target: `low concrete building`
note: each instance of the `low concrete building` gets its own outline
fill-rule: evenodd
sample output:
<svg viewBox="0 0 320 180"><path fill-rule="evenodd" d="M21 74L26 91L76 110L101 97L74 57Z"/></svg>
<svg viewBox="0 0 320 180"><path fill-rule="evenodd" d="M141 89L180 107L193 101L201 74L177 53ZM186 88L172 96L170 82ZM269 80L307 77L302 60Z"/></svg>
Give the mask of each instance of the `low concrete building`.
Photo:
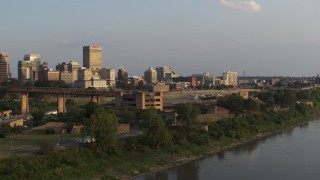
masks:
<svg viewBox="0 0 320 180"><path fill-rule="evenodd" d="M10 117L12 114L12 110L1 110L0 113L0 118Z"/></svg>
<svg viewBox="0 0 320 180"><path fill-rule="evenodd" d="M13 128L17 126L23 126L23 123L24 121L22 116L19 116L15 117L11 117L1 118L0 120L0 124L2 127L2 124L8 124Z"/></svg>
<svg viewBox="0 0 320 180"><path fill-rule="evenodd" d="M13 128L17 126L23 126L23 121L24 123L23 118L16 118L18 119L14 119L4 122L7 123Z"/></svg>
<svg viewBox="0 0 320 180"><path fill-rule="evenodd" d="M152 92L154 93L148 92L140 91L137 91L133 92L117 92L115 98L115 105L118 106L124 106L122 107L129 106L134 107L140 109L147 109L154 108L158 110L163 110L163 96L162 98L163 93L161 92Z"/></svg>

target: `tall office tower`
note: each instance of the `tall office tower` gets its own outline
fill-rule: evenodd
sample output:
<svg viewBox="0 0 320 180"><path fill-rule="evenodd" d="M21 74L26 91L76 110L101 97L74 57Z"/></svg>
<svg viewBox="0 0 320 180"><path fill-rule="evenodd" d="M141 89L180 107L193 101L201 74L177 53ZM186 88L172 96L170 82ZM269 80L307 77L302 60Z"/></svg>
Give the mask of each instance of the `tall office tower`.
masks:
<svg viewBox="0 0 320 180"><path fill-rule="evenodd" d="M144 78L147 83L157 83L157 71L151 67L149 69L144 72Z"/></svg>
<svg viewBox="0 0 320 180"><path fill-rule="evenodd" d="M236 72L227 71L223 72L223 80L225 80L225 85L230 86L237 86L238 84L238 73Z"/></svg>
<svg viewBox="0 0 320 180"><path fill-rule="evenodd" d="M68 65L68 71L71 72L72 72L73 76L73 81L79 80L78 79L78 70L80 66L78 62L71 60Z"/></svg>
<svg viewBox="0 0 320 180"><path fill-rule="evenodd" d="M45 62L41 64L40 63L38 70L38 80L42 81L47 80L48 63L49 62Z"/></svg>
<svg viewBox="0 0 320 180"><path fill-rule="evenodd" d="M118 70L118 81L121 82L127 82L128 80L128 74L126 70L124 68L120 67Z"/></svg>
<svg viewBox="0 0 320 180"><path fill-rule="evenodd" d="M2 54L4 59L7 64L7 71L8 79L12 78L11 77L10 67L8 54L6 53L4 53Z"/></svg>
<svg viewBox="0 0 320 180"><path fill-rule="evenodd" d="M41 63L40 58L40 54L29 54L25 55L23 60L18 62L18 79L23 81L26 80L38 80L38 69Z"/></svg>
<svg viewBox="0 0 320 180"><path fill-rule="evenodd" d="M160 81L164 81L166 82L171 81L172 77L172 72L173 72L171 68L166 66L162 66L164 67L160 67L156 68L157 74L157 80Z"/></svg>
<svg viewBox="0 0 320 180"><path fill-rule="evenodd" d="M0 82L6 82L10 77L10 72L8 60L8 55L3 53L4 54L0 54Z"/></svg>
<svg viewBox="0 0 320 180"><path fill-rule="evenodd" d="M87 68L88 69L94 70L95 69L101 69L102 67L102 48L100 46L96 46L90 45L92 46L84 46L83 49L83 66Z"/></svg>

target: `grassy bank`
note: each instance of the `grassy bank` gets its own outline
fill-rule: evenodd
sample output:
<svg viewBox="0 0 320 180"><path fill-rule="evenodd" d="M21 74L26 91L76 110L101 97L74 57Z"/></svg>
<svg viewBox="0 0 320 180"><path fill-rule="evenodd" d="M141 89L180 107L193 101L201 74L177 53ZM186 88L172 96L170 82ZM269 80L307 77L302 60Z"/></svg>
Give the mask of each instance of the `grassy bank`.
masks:
<svg viewBox="0 0 320 180"><path fill-rule="evenodd" d="M58 152L52 152L44 150L36 155L22 156L18 156L2 160L0 164L0 179L19 179L23 178L30 179L70 179L74 178L81 179L129 179L132 177L138 176L172 167L212 154L246 143L250 141L292 128L298 125L305 123L310 119L319 114L319 106L313 112L306 115L302 115L290 120L290 122L275 126L275 128L249 135L240 139L223 137L218 140L214 138L210 138L207 144L199 145L189 142L185 142L180 144L176 144L156 150L147 147L137 143L135 137L130 140L121 141L119 151L116 155L107 157L102 157L89 147L82 147L70 149Z"/></svg>

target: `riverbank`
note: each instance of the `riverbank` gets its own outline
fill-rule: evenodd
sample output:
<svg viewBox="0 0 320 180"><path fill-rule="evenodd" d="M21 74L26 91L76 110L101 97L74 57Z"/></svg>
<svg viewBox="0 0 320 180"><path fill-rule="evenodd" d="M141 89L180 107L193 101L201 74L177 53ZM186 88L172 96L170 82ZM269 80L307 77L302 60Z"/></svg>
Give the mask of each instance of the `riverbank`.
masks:
<svg viewBox="0 0 320 180"><path fill-rule="evenodd" d="M299 91L299 92L284 90L277 92L263 92L257 95L261 100L256 100L252 99L244 100L240 97L236 95L226 96L220 104L226 106L233 104L231 108L236 115L229 118L207 123L208 127L205 131L195 119L197 115L193 116L193 113L197 114L198 109L194 108L189 104L182 104L177 107L177 111L184 121L186 121L185 125L179 126L172 126L166 127L154 110L147 110L142 113L134 112L137 118L141 120L148 118L154 120L153 124L158 126L142 126L143 135L136 137L121 139L114 144L113 148L109 148L108 144L104 145L99 142L71 148L56 152L49 147L45 147L35 154L24 157L19 156L6 159L0 161L0 179L30 179L34 178L59 179L75 179L79 178L88 179L128 179L169 168L173 167L247 143L251 141L293 128L308 121L319 114L320 106L320 90L309 92ZM314 103L306 103L306 100L302 101L300 97L303 97ZM184 114L184 112L190 112L190 114ZM295 99L299 97L300 102Z"/></svg>
<svg viewBox="0 0 320 180"><path fill-rule="evenodd" d="M173 144L169 147L164 147L157 150L142 145L138 145L137 139L132 139L131 143L125 142L121 142L121 147L128 149L113 156L102 157L89 147L69 148L59 152L50 152L50 149L40 151L37 155L18 156L7 159L0 162L0 172L3 176L0 179L31 179L35 178L58 179L77 179L80 177L83 179L130 179L174 167L223 151L270 135L288 130L307 122L315 117L319 117L317 113L313 113L314 116L306 116L298 119L289 125L263 133L258 133L249 137L238 140L229 138L222 141L213 140L211 139L209 144L199 145L188 142L181 145Z"/></svg>
<svg viewBox="0 0 320 180"><path fill-rule="evenodd" d="M124 177L124 179L134 179L136 178L145 176L165 170L180 166L189 162L194 161L222 152L245 144L248 143L273 135L291 130L297 127L305 124L320 117L320 110L318 107L318 111L314 112L313 114L308 116L304 118L300 121L294 124L284 127L280 129L276 129L272 131L263 133L260 133L250 137L239 140L235 140L231 141L227 144L222 145L218 146L215 144L211 144L206 147L200 147L198 148L205 151L201 152L192 156L184 156L182 157L178 155L175 157L173 159L172 165L162 166L164 167L158 167L150 169L151 171L152 172L140 174L136 176L132 177Z"/></svg>

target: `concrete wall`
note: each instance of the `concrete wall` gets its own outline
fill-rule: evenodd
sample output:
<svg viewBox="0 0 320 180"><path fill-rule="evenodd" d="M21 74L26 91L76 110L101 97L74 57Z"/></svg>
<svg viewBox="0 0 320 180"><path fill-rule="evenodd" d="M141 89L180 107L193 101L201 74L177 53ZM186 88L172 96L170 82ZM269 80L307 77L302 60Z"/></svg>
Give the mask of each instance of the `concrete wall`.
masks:
<svg viewBox="0 0 320 180"><path fill-rule="evenodd" d="M0 118L4 117L8 117L12 115L12 110L3 110L5 111L0 111Z"/></svg>

